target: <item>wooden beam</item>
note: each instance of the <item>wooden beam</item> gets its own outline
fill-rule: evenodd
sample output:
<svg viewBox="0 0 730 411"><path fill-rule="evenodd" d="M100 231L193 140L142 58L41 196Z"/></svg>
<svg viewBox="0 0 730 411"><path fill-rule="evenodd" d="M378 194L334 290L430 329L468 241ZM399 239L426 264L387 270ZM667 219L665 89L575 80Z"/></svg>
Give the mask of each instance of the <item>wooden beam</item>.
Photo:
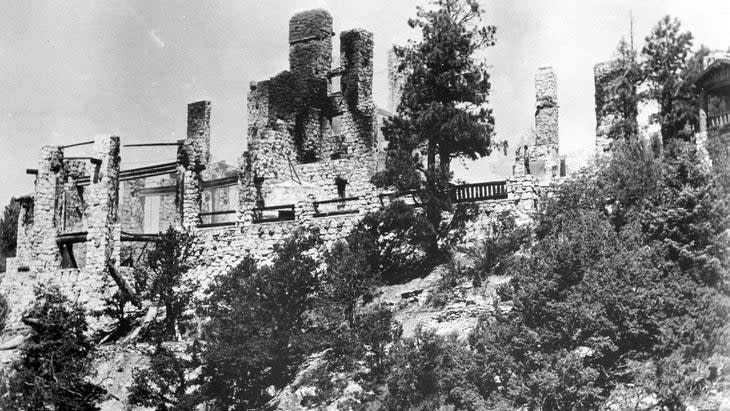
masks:
<svg viewBox="0 0 730 411"><path fill-rule="evenodd" d="M26 169L26 174L33 175L38 175L38 169Z"/></svg>
<svg viewBox="0 0 730 411"><path fill-rule="evenodd" d="M73 233L69 233L59 234L56 239L57 244L69 244L87 241L87 232L75 232Z"/></svg>
<svg viewBox="0 0 730 411"><path fill-rule="evenodd" d="M89 141L77 143L66 145L61 146L61 148L67 148L80 146L85 145L93 144L94 143L93 139L92 141Z"/></svg>
<svg viewBox="0 0 730 411"><path fill-rule="evenodd" d="M148 143L126 144L122 146L124 147L145 147L166 146L179 146L182 142L182 140L178 140L177 142L173 143Z"/></svg>

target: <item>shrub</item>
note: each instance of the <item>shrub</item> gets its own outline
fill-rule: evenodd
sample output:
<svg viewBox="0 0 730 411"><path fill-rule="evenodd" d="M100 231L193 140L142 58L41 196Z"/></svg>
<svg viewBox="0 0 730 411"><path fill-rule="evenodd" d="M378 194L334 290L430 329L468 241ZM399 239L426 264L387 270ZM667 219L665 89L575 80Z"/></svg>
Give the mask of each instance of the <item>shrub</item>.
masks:
<svg viewBox="0 0 730 411"><path fill-rule="evenodd" d="M244 259L235 269L215 280L210 290L208 315L210 319L203 332L207 345L202 355L204 383L202 389L203 397L214 402L216 406L225 409L230 407L248 409L260 407L270 399L268 387L282 388L287 383L305 357L321 348L326 340L314 329L307 314L314 304L314 293L318 286L317 265L311 253L321 246L318 233L300 231L275 249L276 255L271 265L258 268L251 258Z"/></svg>
<svg viewBox="0 0 730 411"><path fill-rule="evenodd" d="M188 353L178 353L161 345L157 346L150 360L149 368L141 369L135 369L133 373L133 383L129 390L129 404L153 408L157 411L177 410L182 411L193 411L199 402L196 390L196 381L190 375L195 368L200 365L195 352L197 348L194 343Z"/></svg>
<svg viewBox="0 0 730 411"><path fill-rule="evenodd" d="M396 201L380 211L368 214L362 219L345 240L352 251L363 255L369 272L376 278L380 278L387 284L393 284L424 276L435 266L445 260L446 254L438 248L438 233L422 214L417 213L414 208L400 201Z"/></svg>
<svg viewBox="0 0 730 411"><path fill-rule="evenodd" d="M404 340L394 346L390 355L392 367L387 379L388 394L384 401L386 410L439 410L449 406L461 410L480 410L487 409L487 403L480 395L475 382L483 376L483 371L477 368L473 355L465 345L457 340L455 335L444 337L438 335L431 331L424 331L419 328L413 337Z"/></svg>
<svg viewBox="0 0 730 411"><path fill-rule="evenodd" d="M0 399L0 408L7 409L39 410L43 409L76 410L98 410L95 404L105 391L100 387L89 382L85 379L89 370L93 345L85 335L88 328L84 311L78 303L72 303L55 287L35 289L36 303L23 315L23 322L31 328L32 332L22 349L20 359L15 365L15 372L8 381L8 395Z"/></svg>

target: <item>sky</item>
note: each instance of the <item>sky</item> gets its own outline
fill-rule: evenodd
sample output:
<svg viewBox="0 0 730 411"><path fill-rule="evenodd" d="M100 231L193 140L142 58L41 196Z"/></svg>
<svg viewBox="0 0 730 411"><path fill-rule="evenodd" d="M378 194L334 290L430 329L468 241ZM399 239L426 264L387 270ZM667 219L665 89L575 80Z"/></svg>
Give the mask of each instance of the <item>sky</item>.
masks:
<svg viewBox="0 0 730 411"><path fill-rule="evenodd" d="M250 81L265 80L288 67L287 23L293 13L312 8L327 8L333 16L335 32L360 27L375 33L375 96L377 105L387 106L387 49L393 44L401 44L416 34L405 23L426 0L288 0L130 1L38 0L30 2L4 1L0 24L0 207L12 197L32 193L34 176L24 174L27 168L35 168L41 145L81 143L101 134L118 134L124 143L173 142L186 136L186 104L205 99L212 100L211 147L213 158L236 164L245 147L246 99ZM629 16L633 14L635 43L640 46L654 24L666 13L680 18L684 29L693 32L696 46L703 44L714 50L730 47L730 2L703 0L555 0L484 0L483 23L497 26L497 43L483 54L491 66L492 88L490 99L496 121L496 139L510 141L509 158L492 158L458 166L457 176L467 182L497 179L511 161L514 149L533 129L534 103L534 74L540 66L553 66L557 76L560 111L560 151L568 157L587 158L593 148L595 132L592 65L610 59L621 37L629 37ZM123 169L174 160L174 149L123 148ZM67 155L83 155L88 148L67 149Z"/></svg>

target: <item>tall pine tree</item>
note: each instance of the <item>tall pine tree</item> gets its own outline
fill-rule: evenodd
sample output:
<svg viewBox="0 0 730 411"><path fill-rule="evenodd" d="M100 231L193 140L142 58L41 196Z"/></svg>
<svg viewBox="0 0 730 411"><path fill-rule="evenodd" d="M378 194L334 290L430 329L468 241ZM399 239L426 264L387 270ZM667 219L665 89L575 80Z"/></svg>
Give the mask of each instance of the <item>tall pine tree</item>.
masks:
<svg viewBox="0 0 730 411"><path fill-rule="evenodd" d="M447 190L451 177L450 163L454 158L463 157L475 159L489 154L494 122L491 109L487 107L490 85L487 63L477 58L477 53L495 42L495 27L481 25L482 9L476 0L435 0L431 9L418 8L417 18L408 20L410 27L421 31L421 39L395 49L401 62L399 70L406 78L397 114L386 123L385 134L389 141L386 170L375 176L374 182L381 186L393 186L400 191L418 189L430 221L436 225L440 222L441 211L450 207Z"/></svg>

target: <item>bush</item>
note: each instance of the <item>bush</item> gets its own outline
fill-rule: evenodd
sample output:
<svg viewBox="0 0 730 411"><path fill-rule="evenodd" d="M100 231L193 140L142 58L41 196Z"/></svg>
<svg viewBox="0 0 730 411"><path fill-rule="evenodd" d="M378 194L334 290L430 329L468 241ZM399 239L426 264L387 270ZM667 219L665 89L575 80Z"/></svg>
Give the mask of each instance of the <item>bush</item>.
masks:
<svg viewBox="0 0 730 411"><path fill-rule="evenodd" d="M0 408L5 409L38 410L45 409L74 410L98 410L95 404L105 392L102 388L87 381L93 345L85 335L88 329L84 311L78 303L71 303L55 286L46 289L40 288L36 289L36 303L23 315L23 322L31 328L32 333L21 350L21 359L14 365L15 372L8 381L8 395L0 399Z"/></svg>
<svg viewBox="0 0 730 411"><path fill-rule="evenodd" d="M478 411L488 408L486 402L479 392L475 383L483 376L483 371L478 369L473 356L466 345L456 340L456 336L442 337L431 331L424 331L418 328L413 338L406 339L395 345L390 355L392 367L387 379L388 394L384 401L386 410L430 410L447 409L450 405L453 409Z"/></svg>
<svg viewBox="0 0 730 411"><path fill-rule="evenodd" d="M387 284L399 283L427 275L431 269L446 259L447 254L438 248L438 232L426 219L423 215L416 212L413 207L407 205L401 201L396 201L380 211L368 214L362 219L345 240L350 250L363 256L368 270L374 278L379 278Z"/></svg>
<svg viewBox="0 0 730 411"><path fill-rule="evenodd" d="M323 347L325 340L314 328L307 315L314 303L314 292L318 288L317 265L311 253L321 246L318 233L300 231L275 249L276 255L271 265L258 268L252 259L246 258L233 270L217 279L211 287L208 303L210 320L203 330L207 346L202 355L204 383L202 389L203 398L214 401L216 406L225 409L230 407L248 409L260 407L270 399L268 387L280 388L286 385L305 357Z"/></svg>
<svg viewBox="0 0 730 411"><path fill-rule="evenodd" d="M129 390L129 404L138 406L152 407L157 411L177 410L182 411L193 411L199 402L195 389L197 382L189 376L199 363L195 352L197 348L195 343L187 353L178 353L161 345L157 346L150 360L150 368L142 369L135 369L133 373L133 383Z"/></svg>
<svg viewBox="0 0 730 411"><path fill-rule="evenodd" d="M511 264L514 309L477 329L470 338L480 366L499 377L500 385L483 381L482 392L503 397L521 406L549 409L586 409L599 407L618 384L633 383L656 394L661 405L672 409L712 381L712 373L699 365L715 357L714 364L730 365L722 340L729 330L730 302L718 279L727 277L726 248L716 247L728 225L728 219L716 210L723 202L713 192L713 186L691 145L666 146L664 159L656 159L635 145L618 144L617 152L606 168L582 174L576 181L566 184L538 222L536 243L529 253Z"/></svg>
<svg viewBox="0 0 730 411"><path fill-rule="evenodd" d="M531 228L527 226L517 226L514 216L510 212L505 212L497 215L490 234L482 242L471 254L475 257L475 262L474 269L471 271L473 275L473 282L475 287L480 287L483 279L491 275L504 275L507 267L509 267L516 252L525 246L529 244L531 235Z"/></svg>

